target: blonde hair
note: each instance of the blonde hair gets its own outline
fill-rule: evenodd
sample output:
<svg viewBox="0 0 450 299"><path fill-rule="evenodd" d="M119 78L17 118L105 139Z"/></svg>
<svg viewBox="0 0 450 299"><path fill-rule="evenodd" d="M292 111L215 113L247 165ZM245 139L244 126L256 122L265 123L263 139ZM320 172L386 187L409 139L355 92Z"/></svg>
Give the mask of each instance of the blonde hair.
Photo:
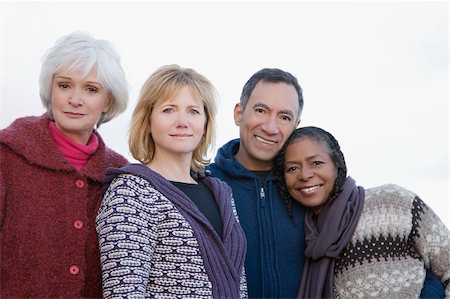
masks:
<svg viewBox="0 0 450 299"><path fill-rule="evenodd" d="M190 87L195 96L200 98L204 106L206 117L206 125L205 132L198 145L193 152L191 167L194 170L200 170L211 161L206 158L208 150L214 145L215 139L215 118L217 111L217 107L216 90L209 80L194 70L189 68L183 68L174 64L163 66L156 71L147 79L142 88L137 105L134 110L131 122L129 136L129 146L132 156L143 164L147 164L153 160L155 151L155 145L151 133L151 124L150 120L153 109L156 103L165 102L171 100L182 87L186 86Z"/></svg>

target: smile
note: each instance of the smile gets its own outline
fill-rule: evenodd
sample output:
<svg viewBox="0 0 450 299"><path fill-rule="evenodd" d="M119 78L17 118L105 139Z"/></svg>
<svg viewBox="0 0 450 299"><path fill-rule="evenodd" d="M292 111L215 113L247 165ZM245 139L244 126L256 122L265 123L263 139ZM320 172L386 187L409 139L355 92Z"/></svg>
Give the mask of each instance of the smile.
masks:
<svg viewBox="0 0 450 299"><path fill-rule="evenodd" d="M322 186L320 185L315 185L317 186L313 186L305 188L300 189L301 192L308 193L312 193L314 192Z"/></svg>
<svg viewBox="0 0 450 299"><path fill-rule="evenodd" d="M260 141L261 142L269 145L273 145L279 142L271 141L267 140L262 138L258 136L255 136L256 140Z"/></svg>

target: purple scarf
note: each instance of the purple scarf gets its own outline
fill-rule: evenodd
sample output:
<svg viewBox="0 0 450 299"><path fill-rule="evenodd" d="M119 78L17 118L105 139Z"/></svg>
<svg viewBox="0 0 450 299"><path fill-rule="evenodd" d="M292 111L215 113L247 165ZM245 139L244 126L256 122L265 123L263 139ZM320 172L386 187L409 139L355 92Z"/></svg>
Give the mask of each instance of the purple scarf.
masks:
<svg viewBox="0 0 450 299"><path fill-rule="evenodd" d="M306 247L305 254L306 258L300 287L297 298L334 298L333 292L335 260L341 253L349 243L360 217L363 206L365 194L364 188L356 186L355 182L351 177L347 177L337 198L330 202L328 202L317 218L311 210L307 211L305 217L305 235Z"/></svg>
<svg viewBox="0 0 450 299"><path fill-rule="evenodd" d="M231 204L231 188L224 182L216 178L207 176L202 179L212 191L219 208L223 223L223 239L222 241L207 219L200 211L197 207L182 191L175 187L163 177L142 164L129 164L119 169L110 168L107 172L107 185L116 176L122 173L130 173L145 179L174 204L190 225L197 239L207 274L212 284L213 294L213 298L240 298L240 282L246 251L246 241L243 230L234 216Z"/></svg>

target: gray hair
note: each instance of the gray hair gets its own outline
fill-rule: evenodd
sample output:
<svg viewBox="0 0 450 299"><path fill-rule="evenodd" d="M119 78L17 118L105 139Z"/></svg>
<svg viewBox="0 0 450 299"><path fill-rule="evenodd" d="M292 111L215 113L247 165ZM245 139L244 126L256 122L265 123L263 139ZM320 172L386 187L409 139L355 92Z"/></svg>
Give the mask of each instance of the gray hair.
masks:
<svg viewBox="0 0 450 299"><path fill-rule="evenodd" d="M39 79L41 100L47 111L48 116L53 119L51 96L53 79L55 74L64 70L69 72L76 71L80 72L82 77L86 77L91 71L96 70L98 79L105 89L109 92L111 100L111 105L108 111L103 113L97 125L97 128L101 124L109 121L121 113L125 111L128 103L129 90L124 71L120 62L120 56L109 41L96 39L86 33L80 32L74 32L57 40L54 46L48 50L44 55Z"/></svg>

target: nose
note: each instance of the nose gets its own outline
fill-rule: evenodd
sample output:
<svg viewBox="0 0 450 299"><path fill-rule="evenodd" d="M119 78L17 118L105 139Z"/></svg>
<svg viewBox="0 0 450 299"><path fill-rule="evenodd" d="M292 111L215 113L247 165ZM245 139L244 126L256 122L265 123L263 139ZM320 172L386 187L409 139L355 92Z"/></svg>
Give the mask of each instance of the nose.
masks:
<svg viewBox="0 0 450 299"><path fill-rule="evenodd" d="M314 173L311 169L310 167L306 166L302 167L301 167L299 172L298 179L304 181L306 181L313 177Z"/></svg>
<svg viewBox="0 0 450 299"><path fill-rule="evenodd" d="M184 128L188 126L188 119L187 121L188 115L185 113L181 113L183 112L179 113L178 112L177 123L177 127L181 127Z"/></svg>
<svg viewBox="0 0 450 299"><path fill-rule="evenodd" d="M278 134L280 130L279 129L277 121L276 116L272 116L266 120L261 128L262 128L263 131L269 135L273 135Z"/></svg>
<svg viewBox="0 0 450 299"><path fill-rule="evenodd" d="M83 105L83 99L82 92L76 89L75 88L69 98L69 104L76 107Z"/></svg>

